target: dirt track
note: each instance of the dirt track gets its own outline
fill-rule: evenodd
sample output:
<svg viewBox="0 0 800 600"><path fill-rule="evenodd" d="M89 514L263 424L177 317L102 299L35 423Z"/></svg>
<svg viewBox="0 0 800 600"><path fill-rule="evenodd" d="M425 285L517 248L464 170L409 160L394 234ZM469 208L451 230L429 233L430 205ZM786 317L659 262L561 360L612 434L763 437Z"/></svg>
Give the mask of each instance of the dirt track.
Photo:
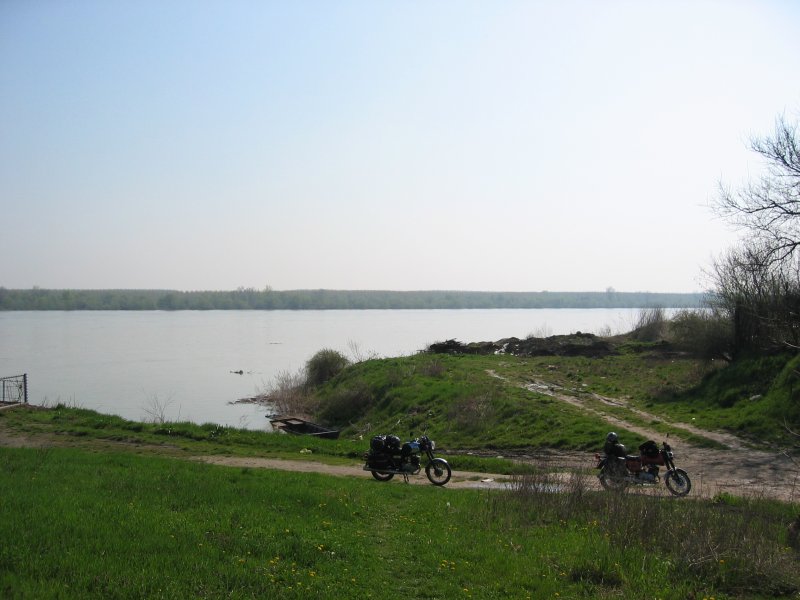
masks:
<svg viewBox="0 0 800 600"><path fill-rule="evenodd" d="M745 457L741 451L721 451L702 449L693 449L688 453L677 452L676 463L690 474L693 486L691 496L712 497L721 492L744 496L767 497L792 501L800 501L800 472L796 467L792 468L785 457L768 453L748 451ZM202 462L228 466L277 469L302 472L313 472L339 476L370 477L360 464L352 466L330 465L312 461L305 461L217 456L197 457ZM522 461L530 462L565 473L578 470L585 472L594 465L593 454L570 452L516 458ZM496 474L455 471L447 488L469 488L502 489L508 487L510 476ZM429 484L423 473L410 477L409 484ZM590 474L585 479L589 486L599 488L596 478ZM663 485L654 489L668 494ZM394 482L402 482L402 478L398 476Z"/></svg>
<svg viewBox="0 0 800 600"><path fill-rule="evenodd" d="M669 439L675 453L677 467L687 470L692 480L692 496L712 497L721 492L745 496L764 496L790 501L800 501L800 466L780 451L755 450L747 446L744 441L729 433L705 430L687 423L669 423L674 432ZM640 422L664 421L663 417L650 414L630 406L624 400L569 390L545 381L535 380L521 384L524 388L575 406L607 423L609 428L635 432L646 438L661 441L663 434L604 412L603 406L623 408ZM591 471L595 463L593 453L577 452L539 452L531 455L509 457L525 462L530 462L558 472L576 472L591 473L584 478L589 486L600 487ZM301 461L278 461L267 459L233 459L225 457L208 457L202 460L219 464L312 471L337 475L370 476L361 466L339 467ZM495 474L455 472L448 487L502 488L507 486L509 477ZM681 432L699 435L723 445L726 449L711 449L694 446L681 437ZM409 478L411 483L428 483L423 475ZM516 385L492 371L487 371L490 376L502 379L511 385ZM663 485L658 487L667 494Z"/></svg>
<svg viewBox="0 0 800 600"><path fill-rule="evenodd" d="M676 457L676 466L687 471L692 479L693 487L692 495L712 496L720 492L726 492L738 495L759 495L793 501L800 501L800 466L781 451L767 451L750 449L743 440L729 433L705 430L690 424L673 422L668 424L676 433L671 435L669 440ZM621 407L645 422L656 421L666 423L664 418L632 407L623 399L605 397L595 394L577 393L542 380L534 380L520 386L570 404L608 423L610 429L623 429L637 433L646 438L661 442L663 434L604 412L598 405ZM586 453L565 453L544 458L545 463L550 462L556 467L570 470L585 464ZM713 440L727 448L722 450L694 446L681 437L681 432L691 433ZM505 379L490 370L488 375Z"/></svg>
<svg viewBox="0 0 800 600"><path fill-rule="evenodd" d="M301 472L312 472L338 476L366 477L372 480L370 472L363 470L361 462L357 465L332 465L311 461L303 461L248 457L206 456L197 458L198 461L219 465L254 468L265 468ZM504 488L509 476L463 471L454 471L451 479L446 487L453 488L469 487L474 488ZM423 469L418 475L409 477L409 483L416 484L429 484ZM403 483L403 477L398 475L393 480Z"/></svg>
<svg viewBox="0 0 800 600"><path fill-rule="evenodd" d="M711 497L722 491L738 495L764 496L796 502L800 501L800 467L780 452L771 452L749 449L742 441L729 434L705 431L685 424L675 423L675 429L689 431L714 439L728 447L724 451L695 447L675 436L669 438L676 455L676 464L687 471L691 477L693 486L691 496ZM363 470L361 464L347 465L331 465L309 460L287 460L253 457L200 456L189 458L203 462L228 466L287 470L301 472L314 472L338 476L366 477L372 481L370 473ZM599 487L591 471L594 464L593 453L579 452L544 452L527 455L507 456L523 462L530 462L560 472L587 472L586 480L589 485ZM83 445L83 440L55 435L27 435L5 430L0 421L0 446L25 447L45 447L57 445ZM612 427L636 432L651 439L660 440L661 434L605 414L589 406L578 397L564 391L551 389L549 395L562 401L577 405L605 420ZM502 489L508 486L509 477L496 474L455 471L447 488L477 488ZM136 451L143 453L165 453L164 447L135 446ZM423 472L408 481L414 484L429 484ZM110 448L133 445L123 442L99 442ZM397 476L390 484L402 483L403 477ZM536 383L536 391L541 392L542 383ZM604 399L610 402L621 402L613 399Z"/></svg>

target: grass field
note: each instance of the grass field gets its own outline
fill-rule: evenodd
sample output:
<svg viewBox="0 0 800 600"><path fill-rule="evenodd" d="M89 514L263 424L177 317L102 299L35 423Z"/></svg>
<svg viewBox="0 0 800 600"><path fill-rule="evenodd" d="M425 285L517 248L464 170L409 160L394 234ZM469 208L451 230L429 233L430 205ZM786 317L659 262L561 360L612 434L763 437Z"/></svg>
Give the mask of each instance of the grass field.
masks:
<svg viewBox="0 0 800 600"><path fill-rule="evenodd" d="M0 449L0 595L9 598L385 598L387 594L425 598L661 598L796 597L800 588L800 563L797 552L789 547L784 524L792 517L792 507L772 502L723 498L707 502L588 492L576 485L559 494L542 491L546 474L520 476L510 493L380 483L367 479L210 466L167 457L55 447L47 449Z"/></svg>

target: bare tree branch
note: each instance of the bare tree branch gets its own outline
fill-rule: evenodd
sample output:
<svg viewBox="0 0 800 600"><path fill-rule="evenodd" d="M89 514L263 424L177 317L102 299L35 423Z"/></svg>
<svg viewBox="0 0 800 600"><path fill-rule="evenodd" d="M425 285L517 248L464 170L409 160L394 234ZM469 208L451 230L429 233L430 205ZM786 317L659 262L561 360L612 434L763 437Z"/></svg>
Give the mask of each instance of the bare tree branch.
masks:
<svg viewBox="0 0 800 600"><path fill-rule="evenodd" d="M771 262L779 262L794 254L800 246L800 137L798 133L798 124L788 122L783 115L776 119L775 128L771 136L755 137L750 141L750 148L764 159L766 171L758 180L750 182L738 190L733 190L721 183L715 207L716 212L734 225L744 230L750 239L766 245L770 249L767 255Z"/></svg>
<svg viewBox="0 0 800 600"><path fill-rule="evenodd" d="M733 318L737 345L774 344L787 348L800 347L800 134L800 127L781 116L776 119L774 130L769 136L751 138L749 147L763 159L766 168L763 175L737 189L732 189L721 182L715 206L716 213L744 231L745 237L741 245L714 261L711 279L716 289L717 304Z"/></svg>

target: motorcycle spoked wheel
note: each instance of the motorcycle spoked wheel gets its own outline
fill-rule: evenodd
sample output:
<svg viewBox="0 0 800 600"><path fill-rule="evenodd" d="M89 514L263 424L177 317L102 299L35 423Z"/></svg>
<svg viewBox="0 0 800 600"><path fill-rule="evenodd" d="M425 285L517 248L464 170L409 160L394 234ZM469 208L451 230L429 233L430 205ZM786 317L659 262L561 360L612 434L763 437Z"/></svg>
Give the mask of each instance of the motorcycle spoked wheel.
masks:
<svg viewBox="0 0 800 600"><path fill-rule="evenodd" d="M604 466L598 476L601 485L605 490L612 491L618 491L624 489L626 486L626 482L623 476L613 474L606 468Z"/></svg>
<svg viewBox="0 0 800 600"><path fill-rule="evenodd" d="M666 474L664 481L669 491L673 494L680 497L685 496L691 491L691 481L687 473L681 469L674 469Z"/></svg>
<svg viewBox="0 0 800 600"><path fill-rule="evenodd" d="M444 459L436 458L427 464L425 468L426 474L431 483L438 486L443 486L450 480L452 473L450 466Z"/></svg>
<svg viewBox="0 0 800 600"><path fill-rule="evenodd" d="M394 477L394 473L383 473L376 471L371 471L372 476L379 481L389 481Z"/></svg>

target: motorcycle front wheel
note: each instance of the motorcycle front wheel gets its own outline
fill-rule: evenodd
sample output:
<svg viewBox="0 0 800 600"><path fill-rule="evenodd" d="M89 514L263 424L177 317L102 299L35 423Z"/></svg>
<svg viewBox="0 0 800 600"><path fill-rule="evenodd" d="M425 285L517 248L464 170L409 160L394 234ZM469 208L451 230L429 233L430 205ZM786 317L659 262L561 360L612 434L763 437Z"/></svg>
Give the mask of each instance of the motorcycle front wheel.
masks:
<svg viewBox="0 0 800 600"><path fill-rule="evenodd" d="M681 469L675 469L675 470L668 472L665 478L665 484L671 493L677 496L685 496L691 491L691 481L687 473Z"/></svg>
<svg viewBox="0 0 800 600"><path fill-rule="evenodd" d="M371 471L372 476L379 481L389 481L394 477L394 473L382 473L375 471Z"/></svg>
<svg viewBox="0 0 800 600"><path fill-rule="evenodd" d="M444 459L437 458L429 462L425 468L426 474L431 483L438 486L443 486L450 480L452 473L450 466Z"/></svg>

